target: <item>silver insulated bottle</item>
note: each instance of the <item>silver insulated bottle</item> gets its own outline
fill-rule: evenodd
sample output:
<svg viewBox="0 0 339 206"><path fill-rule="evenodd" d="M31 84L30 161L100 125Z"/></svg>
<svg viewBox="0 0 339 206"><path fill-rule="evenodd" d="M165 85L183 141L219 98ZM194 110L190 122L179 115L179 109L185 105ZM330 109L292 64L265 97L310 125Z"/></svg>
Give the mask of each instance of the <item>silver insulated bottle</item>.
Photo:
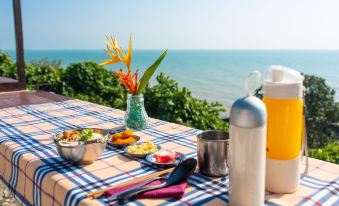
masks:
<svg viewBox="0 0 339 206"><path fill-rule="evenodd" d="M229 147L230 151L229 155L230 179L230 195L229 202L231 206L259 206L264 205L265 193L265 160L266 138L267 114L265 105L259 98L252 96L252 93L259 84L261 75L258 71L252 71L247 77L244 82L244 86L248 96L239 99L234 102L231 109L230 120L230 143ZM254 84L252 89L248 88L248 82L251 76L256 76L256 83Z"/></svg>

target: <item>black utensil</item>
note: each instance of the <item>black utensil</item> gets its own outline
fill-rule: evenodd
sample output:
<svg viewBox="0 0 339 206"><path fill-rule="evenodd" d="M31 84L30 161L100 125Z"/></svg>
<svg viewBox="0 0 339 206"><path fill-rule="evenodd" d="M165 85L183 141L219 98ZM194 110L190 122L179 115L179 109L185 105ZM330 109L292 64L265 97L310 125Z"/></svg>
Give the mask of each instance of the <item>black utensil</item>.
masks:
<svg viewBox="0 0 339 206"><path fill-rule="evenodd" d="M125 192L118 195L117 199L119 203L123 203L128 200L134 198L141 193L148 191L162 188L167 187L188 179L194 172L196 168L197 162L195 159L191 158L183 160L180 164L179 163L171 173L164 183L157 185L145 187L138 188L131 190Z"/></svg>

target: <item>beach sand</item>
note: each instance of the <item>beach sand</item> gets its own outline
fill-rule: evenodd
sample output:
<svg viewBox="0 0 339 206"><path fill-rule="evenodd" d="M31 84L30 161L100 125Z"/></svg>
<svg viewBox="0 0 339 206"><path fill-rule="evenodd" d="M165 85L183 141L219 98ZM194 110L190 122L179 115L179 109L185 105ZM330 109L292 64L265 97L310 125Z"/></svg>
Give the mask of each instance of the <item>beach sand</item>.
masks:
<svg viewBox="0 0 339 206"><path fill-rule="evenodd" d="M0 206L19 206L23 204L21 204L15 200L15 199L10 193L3 183L1 181L0 184Z"/></svg>

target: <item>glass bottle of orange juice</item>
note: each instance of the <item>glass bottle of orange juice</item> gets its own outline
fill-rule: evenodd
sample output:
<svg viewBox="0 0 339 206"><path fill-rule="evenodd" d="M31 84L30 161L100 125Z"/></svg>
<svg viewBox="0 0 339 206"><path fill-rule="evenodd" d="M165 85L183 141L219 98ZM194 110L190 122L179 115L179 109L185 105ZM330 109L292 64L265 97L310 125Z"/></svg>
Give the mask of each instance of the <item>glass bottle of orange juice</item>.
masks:
<svg viewBox="0 0 339 206"><path fill-rule="evenodd" d="M300 165L302 145L303 127L303 76L297 71L281 66L271 66L264 82L263 90L264 94L263 100L266 106L268 118L267 125L266 162L266 190L277 193L292 193L296 191L298 187L300 178Z"/></svg>

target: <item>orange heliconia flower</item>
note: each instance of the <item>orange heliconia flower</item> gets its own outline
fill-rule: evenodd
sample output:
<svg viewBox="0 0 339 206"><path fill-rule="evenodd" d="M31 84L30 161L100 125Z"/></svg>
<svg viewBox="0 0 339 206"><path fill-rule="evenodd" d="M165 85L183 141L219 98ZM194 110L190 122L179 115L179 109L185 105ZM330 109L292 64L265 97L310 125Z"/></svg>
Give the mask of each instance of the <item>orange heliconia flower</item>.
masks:
<svg viewBox="0 0 339 206"><path fill-rule="evenodd" d="M103 61L100 65L114 64L119 62L124 63L127 67L128 70L126 74L123 69L120 69L120 71L113 74L118 77L120 77L119 78L121 82L131 93L131 94L135 94L137 92L138 86L138 72L137 70L134 74L131 70L130 65L132 54L132 40L130 35L130 37L128 50L126 54L122 47L119 47L118 43L115 37L109 36L106 35L107 40L108 40L106 44L106 49L105 49L107 53L111 58L111 59Z"/></svg>
<svg viewBox="0 0 339 206"><path fill-rule="evenodd" d="M99 65L102 65L113 64L121 62L125 64L127 67L129 71L130 69L130 65L132 54L132 40L130 35L130 37L128 50L126 54L122 47L119 47L117 40L115 37L109 36L106 35L107 42L106 43L106 48L105 50L107 53L111 58L112 59L106 60Z"/></svg>
<svg viewBox="0 0 339 206"><path fill-rule="evenodd" d="M125 73L123 69L120 69L120 71L113 74L116 76L118 76L122 84L129 90L131 94L135 94L137 92L138 86L138 70L134 73L132 73L129 69L128 73Z"/></svg>

